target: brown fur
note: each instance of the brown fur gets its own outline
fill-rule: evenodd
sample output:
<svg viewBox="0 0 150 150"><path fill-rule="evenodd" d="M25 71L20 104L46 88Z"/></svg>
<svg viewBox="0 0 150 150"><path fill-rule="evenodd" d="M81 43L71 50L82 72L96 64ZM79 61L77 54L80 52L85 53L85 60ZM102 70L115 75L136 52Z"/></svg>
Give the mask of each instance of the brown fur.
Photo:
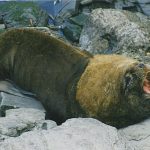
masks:
<svg viewBox="0 0 150 150"><path fill-rule="evenodd" d="M145 70L148 71L145 66L141 68L137 65L140 63L135 60L123 56L113 55L98 55L90 60L90 62L86 68L79 81L77 87L77 91L76 98L83 109L84 109L88 116L92 117L97 118L108 124L118 127L122 127L137 122L147 116L149 116L149 103L145 104L144 101L144 97L145 95L142 88L143 84L143 78L145 75ZM132 83L128 87L125 92L124 86L125 82L125 76L133 79Z"/></svg>
<svg viewBox="0 0 150 150"><path fill-rule="evenodd" d="M67 97L67 94L72 92L67 91L68 86L72 86L69 84L82 73L88 62L88 59L91 57L77 49L70 46L61 41L49 36L46 34L38 31L26 29L15 29L9 31L5 33L0 36L0 79L10 79L23 89L35 93L38 99L41 100L47 111L49 118L54 120L60 123L64 121L71 116L70 113L71 112L70 107L70 102Z"/></svg>
<svg viewBox="0 0 150 150"><path fill-rule="evenodd" d="M47 111L48 117L54 120L58 123L61 123L67 119L73 117L94 117L108 124L118 127L123 127L137 122L148 117L150 114L149 94L145 94L142 87L144 78L149 70L145 65L139 66L139 62L122 56L113 55L111 56L97 56L93 57L77 49L41 32L27 29L14 29L0 35L0 79L9 79L15 82L21 88L34 93L38 99L42 102Z"/></svg>

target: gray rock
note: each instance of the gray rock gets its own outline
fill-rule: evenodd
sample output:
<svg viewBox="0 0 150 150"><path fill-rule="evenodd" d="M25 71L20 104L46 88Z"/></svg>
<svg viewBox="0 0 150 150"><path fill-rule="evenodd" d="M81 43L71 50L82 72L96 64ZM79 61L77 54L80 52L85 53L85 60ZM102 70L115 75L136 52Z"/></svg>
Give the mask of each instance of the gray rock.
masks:
<svg viewBox="0 0 150 150"><path fill-rule="evenodd" d="M80 6L85 13L85 8L87 13L87 9L90 10L92 10L96 8L108 8L106 9L111 8L116 9L127 10L133 12L139 12L144 14L150 16L150 1L148 0L80 0Z"/></svg>
<svg viewBox="0 0 150 150"><path fill-rule="evenodd" d="M0 30L1 30L5 29L5 25L4 24L0 24Z"/></svg>
<svg viewBox="0 0 150 150"><path fill-rule="evenodd" d="M115 1L113 0L81 0L80 3L79 11L80 10L82 10L82 12L87 13L88 12L87 9L90 11L97 8L114 8L114 5Z"/></svg>
<svg viewBox="0 0 150 150"><path fill-rule="evenodd" d="M0 134L5 136L14 137L21 135L24 131L25 132L32 130L38 125L36 124L43 122L45 119L45 113L43 111L35 109L24 108L20 108L18 109L11 109L6 111L6 117L1 117L0 120Z"/></svg>
<svg viewBox="0 0 150 150"><path fill-rule="evenodd" d="M120 0L116 0L115 2L114 0L115 8L120 9L129 10L135 12L140 12L144 14L149 16L150 14L150 1L148 0L125 0L127 1Z"/></svg>
<svg viewBox="0 0 150 150"><path fill-rule="evenodd" d="M60 15L58 14L64 13L68 11L72 12L70 13L75 13L77 10L78 0L64 0L66 1L62 0L57 1L59 0L55 0L54 5L55 16Z"/></svg>
<svg viewBox="0 0 150 150"><path fill-rule="evenodd" d="M67 120L66 122L59 126L56 126L55 122L48 120L44 122L43 114L36 110L31 109L18 109L15 113L14 110L9 110L5 118L10 118L7 120L9 124L5 123L5 121L0 120L0 133L3 128L3 134L0 135L0 146L1 150L22 150L20 149L29 150L70 150L128 150L150 150L150 119L144 121L138 124L134 125L118 130L115 128L104 124L97 120L90 118L76 118ZM27 123L34 125L28 129ZM12 120L18 120L17 125ZM43 124L42 128L37 125L44 123ZM20 136L18 136L18 130L21 132ZM27 132L22 132L25 128L30 130L24 130ZM32 116L28 117L30 113ZM15 134L18 137L14 137ZM50 126L47 128L46 126ZM22 113L22 115L19 114ZM29 114L28 111L29 110Z"/></svg>
<svg viewBox="0 0 150 150"><path fill-rule="evenodd" d="M45 112L45 110L42 104L34 98L32 97L35 96L35 95L29 92L23 90L18 87L14 84L8 81L0 81L0 116L4 116L5 115L5 111L9 109L16 108L34 108L42 111Z"/></svg>
<svg viewBox="0 0 150 150"><path fill-rule="evenodd" d="M122 139L126 144L127 149L134 150L149 150L150 148L150 119L148 119L142 122L128 127L123 129L121 129L117 132L121 135L120 136Z"/></svg>
<svg viewBox="0 0 150 150"><path fill-rule="evenodd" d="M85 23L87 19L87 15L81 13L81 14L76 15L72 17L70 16L72 16L71 13L67 12L63 15L62 13L59 17L56 18L57 23L62 25L59 27L62 29L63 33L67 39L73 42L77 42L79 41L80 35L82 28Z"/></svg>
<svg viewBox="0 0 150 150"><path fill-rule="evenodd" d="M92 119L71 119L66 122L60 126L44 131L31 131L27 133L25 133L20 136L16 138L10 138L5 140L4 142L0 143L1 150L16 150L20 149L29 150L38 150L36 149L43 150L70 150L68 149L75 150L125 150L125 145L119 139L117 132L118 131L114 128L104 124L96 120Z"/></svg>
<svg viewBox="0 0 150 150"><path fill-rule="evenodd" d="M0 112L1 116L6 116L4 117L0 117L0 141L3 141L8 138L20 136L22 133L33 130L46 130L54 127L57 124L53 121L48 120L50 121L45 120L45 110L41 103L31 96L33 96L33 94L29 92L27 92L17 87L17 86L10 82L6 81L0 81L0 89L1 93L0 106Z"/></svg>
<svg viewBox="0 0 150 150"><path fill-rule="evenodd" d="M43 106L42 106L40 102L33 98L25 96L18 96L9 94L2 92L1 93L0 109L0 113L3 114L5 114L5 111L11 108L33 108L38 109L44 112L45 112L45 110Z"/></svg>
<svg viewBox="0 0 150 150"><path fill-rule="evenodd" d="M74 24L78 25L82 27L85 23L88 17L88 16L82 13L73 17L69 18L69 21L73 23Z"/></svg>
<svg viewBox="0 0 150 150"><path fill-rule="evenodd" d="M93 0L81 0L80 4L83 5L91 4Z"/></svg>
<svg viewBox="0 0 150 150"><path fill-rule="evenodd" d="M3 24L3 16L0 12L0 24Z"/></svg>
<svg viewBox="0 0 150 150"><path fill-rule="evenodd" d="M73 42L78 42L80 37L81 30L82 30L80 26L73 24L69 23L71 22L66 22L64 25L63 30L62 28L64 35L65 35L67 39L71 40Z"/></svg>
<svg viewBox="0 0 150 150"><path fill-rule="evenodd" d="M94 54L100 53L101 54L106 54L113 53L122 54L136 58L145 56L146 51L150 49L150 27L149 29L150 24L150 20L145 16L141 14L137 13L137 14L126 11L117 10L109 9L95 9L89 17L89 18L82 31L80 38L80 44L82 49L85 49L90 52Z"/></svg>
<svg viewBox="0 0 150 150"><path fill-rule="evenodd" d="M128 10L134 12L142 12L142 11L139 5L138 4L137 0L129 0L125 1L121 0L116 0L114 3L116 9Z"/></svg>
<svg viewBox="0 0 150 150"><path fill-rule="evenodd" d="M149 16L150 16L150 1L148 0L137 0L139 5L141 8L143 13Z"/></svg>

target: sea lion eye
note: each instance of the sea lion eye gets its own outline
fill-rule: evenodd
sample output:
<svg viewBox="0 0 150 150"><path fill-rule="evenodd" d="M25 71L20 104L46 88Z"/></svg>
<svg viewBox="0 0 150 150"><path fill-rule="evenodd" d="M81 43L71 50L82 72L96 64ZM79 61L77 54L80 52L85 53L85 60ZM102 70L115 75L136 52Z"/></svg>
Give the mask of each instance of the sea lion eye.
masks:
<svg viewBox="0 0 150 150"><path fill-rule="evenodd" d="M144 68L145 67L144 63L139 63L137 66L140 68Z"/></svg>

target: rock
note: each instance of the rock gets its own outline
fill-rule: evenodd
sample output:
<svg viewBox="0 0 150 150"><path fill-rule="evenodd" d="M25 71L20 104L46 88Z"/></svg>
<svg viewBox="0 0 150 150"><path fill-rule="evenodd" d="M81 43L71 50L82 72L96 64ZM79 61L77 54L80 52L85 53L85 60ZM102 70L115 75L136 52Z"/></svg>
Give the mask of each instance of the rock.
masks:
<svg viewBox="0 0 150 150"><path fill-rule="evenodd" d="M20 109L15 109L7 110L6 113L6 117L1 117L0 120L0 134L5 136L14 137L21 135L24 131L25 132L32 130L37 126L37 124L45 120L45 113L43 111L35 109L19 108Z"/></svg>
<svg viewBox="0 0 150 150"><path fill-rule="evenodd" d="M18 96L9 94L2 92L1 91L1 95L0 110L0 114L3 116L5 113L5 111L11 108L11 109L14 108L33 108L38 109L44 112L45 112L45 110L43 106L42 106L40 102L35 99L31 97L23 96Z"/></svg>
<svg viewBox="0 0 150 150"><path fill-rule="evenodd" d="M82 31L80 38L80 44L82 49L85 49L90 52L94 54L100 53L101 54L113 54L111 53L123 54L135 58L140 56L141 60L145 55L145 54L150 48L150 27L149 29L150 24L150 20L145 16L139 13L133 13L126 11L117 10L109 9L95 9L89 17L89 18Z"/></svg>
<svg viewBox="0 0 150 150"><path fill-rule="evenodd" d="M77 15L68 19L70 20L68 21L72 22L72 23L77 25L83 27L83 26L85 23L88 17L86 14L80 13L82 14Z"/></svg>
<svg viewBox="0 0 150 150"><path fill-rule="evenodd" d="M34 94L31 93L23 90L18 87L12 83L8 81L0 81L0 114L4 117L0 117L0 141L2 141L8 138L20 136L22 133L33 130L45 130L53 128L57 124L53 121L47 120L45 120L45 110L41 103L33 98Z"/></svg>
<svg viewBox="0 0 150 150"><path fill-rule="evenodd" d="M68 19L65 19L65 21L62 26L62 29L63 33L68 40L72 42L76 42L78 43L80 36L82 28L85 23L87 19L87 15L86 15L82 13L77 15L76 15L72 17L71 16L69 17L68 15Z"/></svg>
<svg viewBox="0 0 150 150"><path fill-rule="evenodd" d="M3 15L1 11L0 14L0 24L3 24Z"/></svg>
<svg viewBox="0 0 150 150"><path fill-rule="evenodd" d="M4 32L5 30L5 25L4 24L0 24L0 34Z"/></svg>
<svg viewBox="0 0 150 150"><path fill-rule="evenodd" d="M148 0L127 0L125 1L121 0L116 0L114 3L116 9L120 9L127 10L134 12L140 12L144 14L149 16L150 14L150 3L149 3L150 1Z"/></svg>
<svg viewBox="0 0 150 150"><path fill-rule="evenodd" d="M81 0L80 4L83 5L91 4L93 0Z"/></svg>
<svg viewBox="0 0 150 150"><path fill-rule="evenodd" d="M0 24L0 30L1 30L5 29L5 25L4 24Z"/></svg>
<svg viewBox="0 0 150 150"><path fill-rule="evenodd" d="M118 136L117 131L115 128L108 126L96 120L92 119L71 119L66 122L60 126L55 127L51 129L44 131L32 131L25 133L20 136L19 137L6 139L4 142L0 143L1 150L13 149L14 150L20 149L29 150L36 150L38 149L45 150L49 149L54 150L70 150L68 149L75 150L102 150L123 150L125 149L125 145L120 141Z"/></svg>
<svg viewBox="0 0 150 150"><path fill-rule="evenodd" d="M65 22L65 23L62 30L67 39L71 40L73 42L78 42L80 37L81 30L82 30L80 26L73 24L72 24L69 22Z"/></svg>
<svg viewBox="0 0 150 150"><path fill-rule="evenodd" d="M29 20L30 26L36 26L37 23L36 18L33 14L33 12L32 8L28 8L24 10L20 17L23 18L25 18L25 21L28 22Z"/></svg>
<svg viewBox="0 0 150 150"><path fill-rule="evenodd" d="M79 9L83 10L81 11L85 13L85 12L89 12L86 10L89 9L89 11L90 11L97 8L114 8L114 1L112 0L81 0L80 2Z"/></svg>
<svg viewBox="0 0 150 150"><path fill-rule="evenodd" d="M42 104L40 104L42 103L38 101L32 96L36 96L35 95L29 92L23 90L18 87L12 83L7 81L0 81L0 92L1 90L0 95L0 116L4 116L5 115L5 111L9 109L18 108L32 108L40 110L44 112L45 112L45 110Z"/></svg>
<svg viewBox="0 0 150 150"><path fill-rule="evenodd" d="M129 150L127 149L133 150L131 149L136 150L149 150L150 148L150 119L148 119L138 124L133 125L123 129L121 129L117 132L121 135L120 136L124 142L125 142L127 147L126 149Z"/></svg>
<svg viewBox="0 0 150 150"><path fill-rule="evenodd" d="M45 150L71 150L113 150L150 150L150 118L138 124L134 125L121 129L117 130L116 128L106 125L95 119L89 118L76 118L67 120L66 122L57 127L55 122L48 120L44 122L44 118L43 113L38 110L27 108L29 109L18 109L14 110L10 110L6 114L6 116L2 121L0 117L0 146L1 150L22 150L20 149L29 150L38 150L36 149Z"/></svg>
<svg viewBox="0 0 150 150"><path fill-rule="evenodd" d="M150 16L150 1L148 0L137 0L140 7L143 13L149 16Z"/></svg>
<svg viewBox="0 0 150 150"><path fill-rule="evenodd" d="M129 10L127 11L138 12L142 12L140 7L137 1L138 0L129 0L125 1L121 0L116 0L114 4L116 9Z"/></svg>
<svg viewBox="0 0 150 150"><path fill-rule="evenodd" d="M108 8L106 9L110 8L117 9L127 10L133 12L139 12L149 16L150 14L150 5L149 0L98 0L100 1L96 0L80 0L80 6L82 9L82 11L85 11L85 7L86 8L90 10L92 10L96 8Z"/></svg>
<svg viewBox="0 0 150 150"><path fill-rule="evenodd" d="M36 3L32 2L19 2L11 1L13 2L8 2L0 5L0 7L1 13L5 14L2 18L5 25L5 28L19 27L30 26L46 26L48 23L48 14L43 11Z"/></svg>
<svg viewBox="0 0 150 150"><path fill-rule="evenodd" d="M56 24L60 24L60 29L62 29L62 31L66 38L72 42L78 42L79 40L81 31L83 26L87 19L87 15L86 15L82 13L74 16L73 17L71 13L67 12L65 13L63 14L65 15L61 14L61 15L57 17L55 21L58 23Z"/></svg>

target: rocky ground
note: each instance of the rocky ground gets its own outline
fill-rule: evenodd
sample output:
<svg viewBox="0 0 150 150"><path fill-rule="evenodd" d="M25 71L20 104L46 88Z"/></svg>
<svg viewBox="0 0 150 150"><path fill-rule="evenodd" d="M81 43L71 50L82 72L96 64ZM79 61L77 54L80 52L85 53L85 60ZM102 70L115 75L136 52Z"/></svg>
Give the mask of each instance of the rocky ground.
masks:
<svg viewBox="0 0 150 150"><path fill-rule="evenodd" d="M149 0L126 0L128 1L115 0L117 1L109 0L98 1L94 0L82 0L77 2L76 8L72 8L73 10L66 9L62 11L54 16L46 12L37 5L32 2L27 2L24 6L22 3L12 2L4 5L0 5L0 33L4 32L9 29L18 27L31 28L43 31L50 35L63 40L68 43L86 50L93 54L117 54L126 55L147 63L150 63L150 4ZM16 88L10 83L4 82L0 82L0 109L0 150L49 150L69 149L74 150L150 150L150 118L140 123L118 130L116 128L106 125L99 121L89 118L74 118L66 121L66 122L59 126L53 121L49 120L45 120L45 111L40 102L34 99L32 94ZM7 88L5 90L1 89L1 84L5 84Z"/></svg>
<svg viewBox="0 0 150 150"><path fill-rule="evenodd" d="M65 150L69 149L74 150L113 150L150 150L150 129L149 127L150 123L149 119L142 122L138 124L130 126L129 127L117 130L116 128L107 125L97 120L90 118L75 118L67 120L66 122L59 126L52 120L45 120L45 111L43 107L40 102L30 97L21 94L22 91L18 90L14 94L9 92L16 89L12 85L7 94L1 91L1 101L0 106L1 110L0 127L0 149L3 150L49 150L61 150L59 149Z"/></svg>

